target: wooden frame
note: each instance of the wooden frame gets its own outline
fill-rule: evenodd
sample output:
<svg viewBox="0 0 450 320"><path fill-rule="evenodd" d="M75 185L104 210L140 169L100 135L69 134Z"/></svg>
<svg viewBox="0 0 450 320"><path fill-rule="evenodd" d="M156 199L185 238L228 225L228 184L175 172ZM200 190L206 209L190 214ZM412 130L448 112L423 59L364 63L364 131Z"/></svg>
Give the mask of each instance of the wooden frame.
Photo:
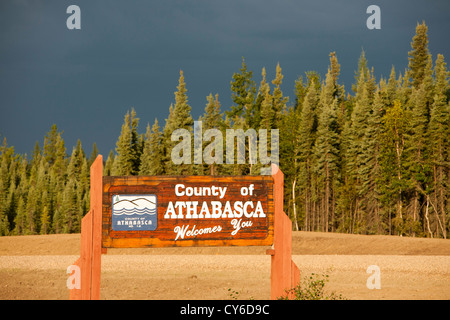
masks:
<svg viewBox="0 0 450 320"><path fill-rule="evenodd" d="M283 174L276 165L272 164L272 177L261 176L255 177L206 177L202 176L190 177L103 177L103 159L100 154L91 166L90 210L82 219L81 232L80 258L73 263L80 268L81 288L70 288L70 300L100 300L101 258L101 254L106 254L106 247L156 246L229 245L269 245L273 243L272 249L268 249L266 253L271 256L271 299L276 299L286 295L287 291L297 285L300 279L300 271L291 258L292 250L292 223L283 211ZM157 187L165 179L168 184L178 181L197 184L201 181L214 181L219 184L225 184L232 188L251 183L255 184L255 196L252 200L267 201L263 208L265 212L264 222L258 224L253 237L215 239L209 238L179 242L149 236L141 231L126 231L119 236L111 234L111 222L110 205L112 193L119 192L147 193L157 191ZM129 241L126 236L134 235ZM164 200L157 205L164 206ZM288 297L292 299L292 292Z"/></svg>

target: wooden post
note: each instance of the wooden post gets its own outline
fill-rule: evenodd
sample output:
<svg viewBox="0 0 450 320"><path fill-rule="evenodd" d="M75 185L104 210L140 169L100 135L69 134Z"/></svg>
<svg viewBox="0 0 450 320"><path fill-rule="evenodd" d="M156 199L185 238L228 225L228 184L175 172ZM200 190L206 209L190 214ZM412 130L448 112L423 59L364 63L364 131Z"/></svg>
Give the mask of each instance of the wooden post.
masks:
<svg viewBox="0 0 450 320"><path fill-rule="evenodd" d="M90 299L95 300L100 300L101 259L102 249L102 198L103 194L102 190L103 182L103 159L101 155L99 155L91 166L90 175L90 206L92 214L92 265L91 288L91 295Z"/></svg>
<svg viewBox="0 0 450 320"><path fill-rule="evenodd" d="M70 294L69 299L72 300L81 300L81 288L79 289L74 288L70 289ZM75 261L74 265L79 267L81 270L81 258L80 258Z"/></svg>
<svg viewBox="0 0 450 320"><path fill-rule="evenodd" d="M70 300L96 300L100 299L100 286L101 264L102 244L101 240L102 224L102 190L103 168L103 160L100 154L91 166L90 177L90 211L82 218L81 225L81 234L80 257L74 264L80 266L81 278L81 289L70 289Z"/></svg>
<svg viewBox="0 0 450 320"><path fill-rule="evenodd" d="M274 180L274 240L273 249L267 251L267 254L271 255L271 299L275 299L286 295L286 291L294 287L298 284L300 276L300 272L298 268L292 260L292 223L287 215L283 212L283 197L284 175L277 165L272 164L272 176Z"/></svg>
<svg viewBox="0 0 450 320"><path fill-rule="evenodd" d="M91 287L92 265L92 209L83 217L81 225L81 244L80 248L81 268L81 300L91 300Z"/></svg>

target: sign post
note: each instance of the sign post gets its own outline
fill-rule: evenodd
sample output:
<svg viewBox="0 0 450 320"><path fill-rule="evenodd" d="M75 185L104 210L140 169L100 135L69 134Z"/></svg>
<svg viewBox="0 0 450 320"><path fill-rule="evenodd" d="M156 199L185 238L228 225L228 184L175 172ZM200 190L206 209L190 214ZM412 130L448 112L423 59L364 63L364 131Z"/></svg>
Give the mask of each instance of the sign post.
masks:
<svg viewBox="0 0 450 320"><path fill-rule="evenodd" d="M101 254L106 253L106 249L102 249L101 241L102 227L101 223L102 203L103 159L100 154L91 166L90 173L90 211L82 218L81 225L81 234L80 257L74 264L80 268L81 276L81 289L70 289L70 300L96 300L100 299Z"/></svg>
<svg viewBox="0 0 450 320"><path fill-rule="evenodd" d="M274 246L266 252L271 255L271 298L275 299L285 294L287 290L296 285L299 279L299 271L291 259L291 220L283 213L283 175L276 165L272 165L273 176L117 176L103 176L103 160L100 154L91 167L91 209L82 220L81 233L81 256L75 263L81 269L81 289L71 289L70 299L100 299L101 254L106 252L106 248L214 246Z"/></svg>
<svg viewBox="0 0 450 320"><path fill-rule="evenodd" d="M292 223L288 216L283 212L283 190L284 176L282 172L276 165L272 164L272 175L274 183L274 208L275 212L274 241L273 248L266 251L266 253L271 256L271 298L273 300L286 295L286 290L293 288L300 282L300 272L295 263L291 260L292 252Z"/></svg>

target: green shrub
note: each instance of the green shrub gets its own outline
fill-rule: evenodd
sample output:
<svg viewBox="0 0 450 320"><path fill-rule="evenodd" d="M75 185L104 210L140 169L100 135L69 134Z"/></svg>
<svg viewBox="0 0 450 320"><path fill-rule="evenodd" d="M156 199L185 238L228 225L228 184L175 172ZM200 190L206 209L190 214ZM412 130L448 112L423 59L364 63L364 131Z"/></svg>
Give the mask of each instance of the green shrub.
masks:
<svg viewBox="0 0 450 320"><path fill-rule="evenodd" d="M313 273L308 277L305 277L302 282L295 287L289 290L286 290L286 294L278 298L281 300L286 300L290 299L295 300L340 300L344 299L341 294L337 295L336 293L332 292L330 294L326 294L324 290L325 285L329 280L329 276L325 274L320 275Z"/></svg>

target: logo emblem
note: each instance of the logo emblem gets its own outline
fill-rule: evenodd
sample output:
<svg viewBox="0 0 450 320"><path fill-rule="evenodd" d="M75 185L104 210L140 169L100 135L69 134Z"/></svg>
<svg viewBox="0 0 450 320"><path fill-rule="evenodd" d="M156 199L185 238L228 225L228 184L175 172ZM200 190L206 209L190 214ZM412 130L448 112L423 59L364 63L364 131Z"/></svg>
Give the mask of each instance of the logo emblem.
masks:
<svg viewBox="0 0 450 320"><path fill-rule="evenodd" d="M117 231L149 231L156 230L157 226L157 196L152 194L148 195L112 195L112 230Z"/></svg>

